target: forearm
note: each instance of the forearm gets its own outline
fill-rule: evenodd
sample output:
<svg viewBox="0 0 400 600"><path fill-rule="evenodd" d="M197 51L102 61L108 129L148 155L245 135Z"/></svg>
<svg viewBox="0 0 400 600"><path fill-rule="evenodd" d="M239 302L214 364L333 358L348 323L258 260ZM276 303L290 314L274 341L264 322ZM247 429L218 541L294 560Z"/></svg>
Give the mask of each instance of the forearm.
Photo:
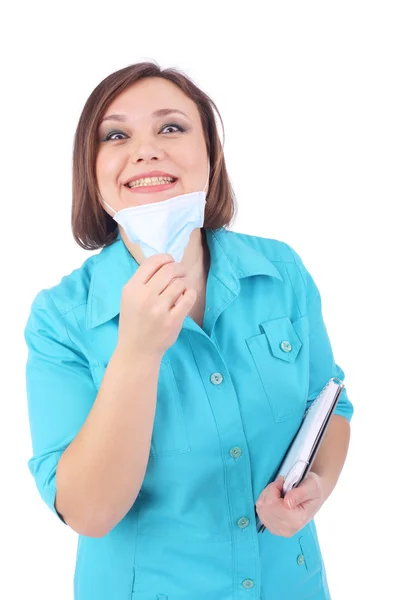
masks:
<svg viewBox="0 0 400 600"><path fill-rule="evenodd" d="M323 485L325 500L329 497L335 487L345 462L348 450L350 438L350 424L345 417L338 415L333 415L315 459L310 469L321 477Z"/></svg>
<svg viewBox="0 0 400 600"><path fill-rule="evenodd" d="M80 431L61 457L57 471L57 498L56 507L69 525L79 533L93 537L101 537L120 521L135 501L144 477L148 461L156 403L156 397L160 360L146 360L139 356L124 356L117 349L111 358L94 405Z"/></svg>

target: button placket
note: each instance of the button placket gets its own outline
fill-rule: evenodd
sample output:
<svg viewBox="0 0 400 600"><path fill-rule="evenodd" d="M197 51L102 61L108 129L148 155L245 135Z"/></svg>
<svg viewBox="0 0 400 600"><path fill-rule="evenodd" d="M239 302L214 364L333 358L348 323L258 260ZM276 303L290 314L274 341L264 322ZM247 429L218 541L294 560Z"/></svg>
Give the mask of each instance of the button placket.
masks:
<svg viewBox="0 0 400 600"><path fill-rule="evenodd" d="M243 460L248 461L241 438L243 431L240 411L229 373L225 368L222 357L218 361L214 362L212 357L205 353L199 361L200 366L204 367L206 387L208 383L209 397L210 401L213 405L213 410L216 421L224 424L219 431L226 452L225 457L229 454L229 458L236 461L230 465L233 486L237 479L239 486L244 485L243 480L249 473ZM254 572L254 563L257 559L258 554L253 542L252 531L250 526L253 522L253 517L239 516L247 513L248 506L238 494L230 507L234 516L232 525L236 530L234 537L243 552L239 552L238 567L245 575L251 576ZM253 580L247 578L244 587L256 587ZM215 341L211 338L217 352L219 353L219 349ZM241 446L233 446L234 441L241 442ZM227 406L230 402L232 410L227 411ZM213 371L213 368L220 368L222 371ZM248 480L249 489L251 492L251 481ZM253 503L251 507L250 513L253 514ZM243 586L243 582L238 581L238 585ZM229 427L225 426L228 421Z"/></svg>

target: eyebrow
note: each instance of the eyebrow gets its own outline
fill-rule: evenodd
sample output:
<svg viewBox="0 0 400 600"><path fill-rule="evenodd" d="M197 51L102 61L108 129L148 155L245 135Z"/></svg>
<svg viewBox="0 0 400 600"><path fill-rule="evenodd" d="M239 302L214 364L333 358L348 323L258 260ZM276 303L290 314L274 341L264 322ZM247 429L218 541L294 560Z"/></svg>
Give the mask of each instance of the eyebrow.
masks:
<svg viewBox="0 0 400 600"><path fill-rule="evenodd" d="M178 113L184 115L185 117L189 118L185 113L178 109L163 108L157 110L152 113L152 117L166 116L172 113ZM108 120L114 120L124 122L127 120L125 115L121 114L112 114L103 118L100 122L101 123Z"/></svg>

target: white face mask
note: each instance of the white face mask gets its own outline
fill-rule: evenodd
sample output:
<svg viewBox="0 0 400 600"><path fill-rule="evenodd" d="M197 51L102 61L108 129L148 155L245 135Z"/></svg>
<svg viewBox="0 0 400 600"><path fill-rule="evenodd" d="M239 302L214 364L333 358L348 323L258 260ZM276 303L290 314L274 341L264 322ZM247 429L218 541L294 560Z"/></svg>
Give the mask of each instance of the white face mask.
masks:
<svg viewBox="0 0 400 600"><path fill-rule="evenodd" d="M122 226L131 243L138 242L143 253L146 258L158 253L170 253L176 262L181 261L192 231L196 228L202 227L204 223L206 196L205 190L208 183L210 168L208 163L207 181L203 191L193 192L176 196L166 200L143 205L125 208L117 212L102 199L103 203L114 213L113 219Z"/></svg>

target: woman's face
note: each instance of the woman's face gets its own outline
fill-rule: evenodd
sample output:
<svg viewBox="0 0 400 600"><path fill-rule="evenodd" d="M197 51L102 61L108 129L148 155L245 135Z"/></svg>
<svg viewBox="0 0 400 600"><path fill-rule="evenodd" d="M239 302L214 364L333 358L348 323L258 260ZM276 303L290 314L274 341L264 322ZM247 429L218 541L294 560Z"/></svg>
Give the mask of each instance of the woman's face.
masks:
<svg viewBox="0 0 400 600"><path fill-rule="evenodd" d="M112 101L107 110L98 130L99 148L96 161L96 176L101 196L116 212L127 207L162 201L181 194L203 190L207 182L208 160L206 145L199 113L196 104L171 82L161 78L152 77L143 79L133 84ZM133 177L144 175L152 171L159 171L176 178L176 183L155 182L156 187L144 186L142 182L131 190L124 184ZM170 114L157 114L157 111L166 110L171 109ZM102 204L104 209L112 216L115 214Z"/></svg>

